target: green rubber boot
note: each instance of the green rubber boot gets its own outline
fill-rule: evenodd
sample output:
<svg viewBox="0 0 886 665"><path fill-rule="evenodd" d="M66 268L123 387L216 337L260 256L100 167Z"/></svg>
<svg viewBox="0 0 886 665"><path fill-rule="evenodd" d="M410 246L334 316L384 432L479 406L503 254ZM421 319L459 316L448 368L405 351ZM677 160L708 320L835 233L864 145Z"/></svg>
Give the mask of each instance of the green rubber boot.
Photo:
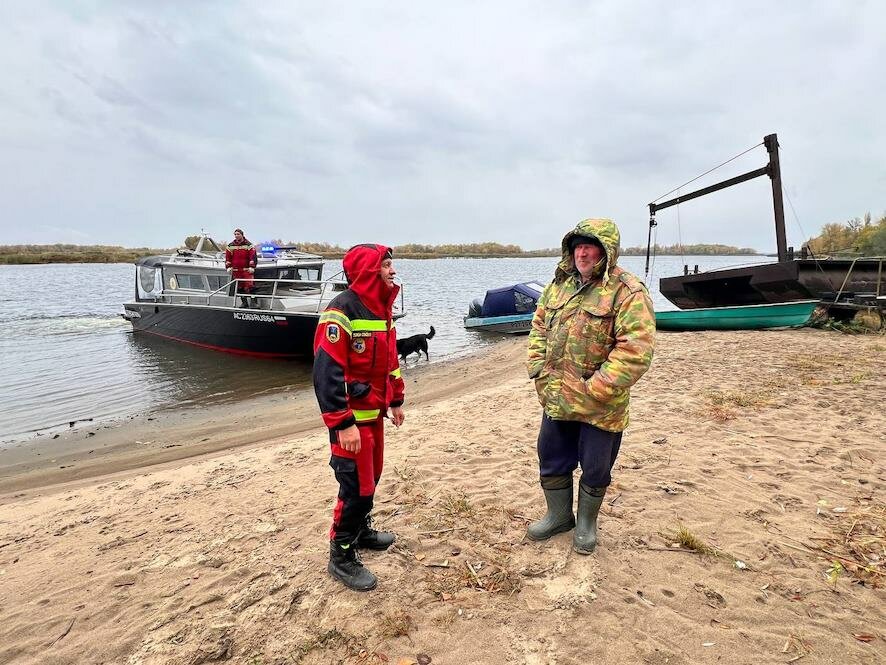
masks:
<svg viewBox="0 0 886 665"><path fill-rule="evenodd" d="M576 527L573 536L573 548L575 552L585 555L592 554L597 545L597 519L606 491L606 487L587 488L580 482L579 489L577 519Z"/></svg>
<svg viewBox="0 0 886 665"><path fill-rule="evenodd" d="M527 537L534 541L546 540L557 534L571 530L575 527L575 518L573 512L573 491L571 475L562 477L542 477L541 482L547 506L547 512L541 519L530 524L527 529Z"/></svg>

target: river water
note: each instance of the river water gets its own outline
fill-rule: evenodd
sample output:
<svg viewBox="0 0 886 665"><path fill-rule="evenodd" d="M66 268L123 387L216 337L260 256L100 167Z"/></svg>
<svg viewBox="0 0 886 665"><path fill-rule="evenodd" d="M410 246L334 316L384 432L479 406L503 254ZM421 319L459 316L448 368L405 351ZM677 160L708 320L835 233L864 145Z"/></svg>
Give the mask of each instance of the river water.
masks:
<svg viewBox="0 0 886 665"><path fill-rule="evenodd" d="M45 265L0 266L0 436L0 444L26 440L80 426L91 425L166 408L224 403L266 392L310 389L310 362L251 359L188 346L133 332L121 317L122 303L133 298L135 268L129 264L51 264ZM430 345L431 362L465 355L496 342L500 337L465 330L461 323L471 299L482 296L486 289L534 279L547 284L558 259L545 258L394 260L403 284L407 316L398 323L398 336L408 336L435 327L436 334ZM657 293L658 277L683 273L681 257L658 257L650 283L656 309L675 309ZM685 262L702 270L769 261L764 257L685 257ZM644 257L623 257L619 264L643 277ZM324 274L331 276L341 269L338 261L328 261ZM412 356L409 365L425 361Z"/></svg>

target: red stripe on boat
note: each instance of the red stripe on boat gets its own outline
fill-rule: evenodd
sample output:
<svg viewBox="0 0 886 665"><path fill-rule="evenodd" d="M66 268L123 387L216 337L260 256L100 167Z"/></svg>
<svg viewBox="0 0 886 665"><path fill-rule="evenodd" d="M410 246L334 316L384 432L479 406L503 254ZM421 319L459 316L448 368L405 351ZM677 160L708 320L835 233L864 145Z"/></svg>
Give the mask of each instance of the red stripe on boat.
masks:
<svg viewBox="0 0 886 665"><path fill-rule="evenodd" d="M285 358L296 357L300 354L292 353L278 353L250 351L197 342L144 329L142 329L135 332L142 332L157 336L166 339L188 344L202 348L243 356L261 358Z"/></svg>

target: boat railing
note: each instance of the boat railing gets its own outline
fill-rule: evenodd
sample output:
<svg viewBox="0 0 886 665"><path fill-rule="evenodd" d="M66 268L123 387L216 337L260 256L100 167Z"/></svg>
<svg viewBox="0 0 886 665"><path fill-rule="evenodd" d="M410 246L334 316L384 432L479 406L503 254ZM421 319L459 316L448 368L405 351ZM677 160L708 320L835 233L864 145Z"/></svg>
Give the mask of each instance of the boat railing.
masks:
<svg viewBox="0 0 886 665"><path fill-rule="evenodd" d="M240 292L235 288L234 297L241 296L246 296L250 298L264 299L272 303L274 298L281 298L278 289L278 284L295 284L310 287L306 289L300 289L305 294L298 294L286 293L282 297L305 296L309 294L318 296L317 305L314 311L318 314L322 306L331 298L327 297L327 292L335 291L337 286L345 286L346 283L336 278L345 273L341 270L330 278L323 280L258 279L246 280L235 279L209 296L214 295L226 289L235 282L245 281L272 283L272 294L248 293ZM400 282L399 300L400 304L400 311L397 316L405 315L405 290ZM319 289L319 294L312 293L315 289Z"/></svg>
<svg viewBox="0 0 886 665"><path fill-rule="evenodd" d="M259 278L247 279L234 278L210 293L185 293L163 292L160 302L206 305L218 304L218 298L235 299L241 297L246 297L268 305L254 308L269 311L278 311L273 308L273 299L288 298L298 298L307 304L297 311L319 313L336 290L343 290L347 283L334 278L343 273L339 272L332 278L321 280L302 280ZM272 285L269 293L242 292L239 287L241 282L247 282ZM398 318L405 313L405 301L402 283L399 295L400 311L394 315ZM225 302L222 306L229 306L229 302ZM280 311L290 311L285 309Z"/></svg>
<svg viewBox="0 0 886 665"><path fill-rule="evenodd" d="M231 280L227 286L235 284L234 297L243 296L253 299L260 303L267 303L267 307L261 306L257 309L273 310L273 299L298 297L305 300L307 304L314 305L309 309L303 307L300 311L311 311L315 313L319 313L323 305L331 299L330 293L335 290L335 286L343 284L342 282L330 280L302 280L255 278L250 280L236 279ZM250 282L254 284L271 284L271 293L244 292L239 290L240 282Z"/></svg>
<svg viewBox="0 0 886 665"><path fill-rule="evenodd" d="M336 285L343 285L343 282L330 280L313 280L267 279L263 278L245 279L234 278L210 293L164 292L161 298L164 302L205 305L207 306L216 305L226 306L230 303L219 303L219 298L234 299L243 296L268 305L255 308L273 311L273 300L281 298L302 298L309 307L302 307L299 311L308 311L319 312L324 304L330 299ZM240 289L240 282L250 282L254 284L270 284L270 293L261 293L247 292Z"/></svg>
<svg viewBox="0 0 886 665"><path fill-rule="evenodd" d="M886 257L856 257L853 258L845 277L834 299L835 303L839 302L843 294L845 288L848 282L858 260L863 259L876 259L878 262L878 273L877 280L876 297L880 297L882 288L884 260Z"/></svg>

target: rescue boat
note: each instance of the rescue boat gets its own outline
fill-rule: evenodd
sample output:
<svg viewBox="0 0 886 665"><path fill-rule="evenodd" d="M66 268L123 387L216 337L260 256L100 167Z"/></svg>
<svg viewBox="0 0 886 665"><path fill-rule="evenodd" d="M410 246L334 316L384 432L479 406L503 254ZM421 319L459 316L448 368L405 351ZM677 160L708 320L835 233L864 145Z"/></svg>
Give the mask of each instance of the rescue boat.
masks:
<svg viewBox="0 0 886 665"><path fill-rule="evenodd" d="M122 316L132 324L134 333L151 335L204 348L249 356L273 358L308 356L312 354L313 337L321 314L330 300L347 287L341 272L328 279L323 278L324 257L299 251L291 247L257 246L258 259L251 293L245 294L239 288L239 280L232 278L225 268L224 253L219 245L207 235L202 235L194 249L180 249L170 255L143 257L136 262L134 300L124 303ZM402 315L402 295L398 314Z"/></svg>

